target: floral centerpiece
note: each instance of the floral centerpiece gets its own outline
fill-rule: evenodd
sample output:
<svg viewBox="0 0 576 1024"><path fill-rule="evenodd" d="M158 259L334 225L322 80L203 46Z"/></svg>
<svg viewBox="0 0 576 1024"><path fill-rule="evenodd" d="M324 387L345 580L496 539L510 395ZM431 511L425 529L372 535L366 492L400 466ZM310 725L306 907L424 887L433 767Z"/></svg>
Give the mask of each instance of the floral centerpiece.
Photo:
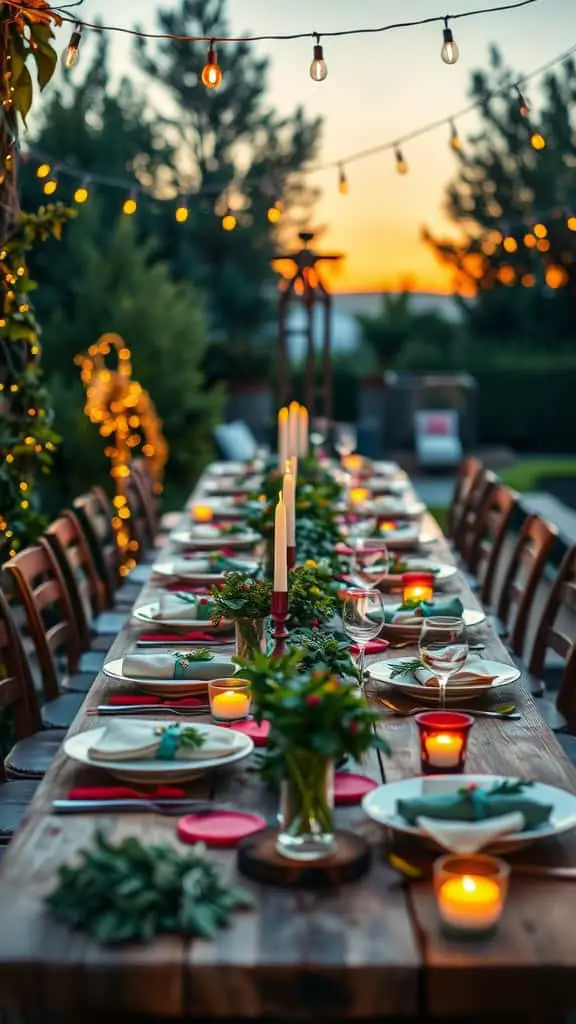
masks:
<svg viewBox="0 0 576 1024"><path fill-rule="evenodd" d="M352 680L337 679L328 669L302 670L303 650L295 650L281 657L255 656L253 660L237 659L242 668L242 675L250 682L254 714L257 721L267 720L270 724L271 756L282 773L282 823L277 842L278 852L293 859L312 860L324 857L332 851L335 843L333 819L333 769L335 760L348 755L359 761L370 747L389 752L388 744L374 731L379 715L369 707Z"/></svg>
<svg viewBox="0 0 576 1024"><path fill-rule="evenodd" d="M235 621L236 635L236 655L248 658L262 650L265 642L265 620L270 615L272 588L272 581L255 578L248 573L231 572L225 574L224 581L220 588L214 588L212 592L213 607L212 620L217 626L222 618Z"/></svg>
<svg viewBox="0 0 576 1024"><path fill-rule="evenodd" d="M358 683L360 679L360 673L350 653L351 640L345 633L326 632L320 629L298 628L290 633L289 642L291 648L300 650L302 655L301 662L301 668L308 671L321 668L325 669L340 680L351 680Z"/></svg>
<svg viewBox="0 0 576 1024"><path fill-rule="evenodd" d="M307 560L304 564L290 571L288 581L289 621L289 628L306 627L317 627L332 618L337 609L337 596L338 588L327 565L318 565L314 560Z"/></svg>

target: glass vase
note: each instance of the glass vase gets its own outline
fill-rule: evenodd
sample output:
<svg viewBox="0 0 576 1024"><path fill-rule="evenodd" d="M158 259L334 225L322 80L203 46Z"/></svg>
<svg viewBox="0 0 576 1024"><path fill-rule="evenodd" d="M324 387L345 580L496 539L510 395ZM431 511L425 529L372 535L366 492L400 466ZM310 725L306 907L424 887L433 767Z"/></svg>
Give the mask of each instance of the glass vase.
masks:
<svg viewBox="0 0 576 1024"><path fill-rule="evenodd" d="M333 815L334 761L315 752L303 749L293 749L285 753L285 775L281 790L281 827L277 839L277 851L286 858L303 861L312 861L328 857L335 849Z"/></svg>
<svg viewBox="0 0 576 1024"><path fill-rule="evenodd" d="M259 619L241 618L235 620L235 655L247 658L252 658L255 654L264 651L264 633L265 619Z"/></svg>

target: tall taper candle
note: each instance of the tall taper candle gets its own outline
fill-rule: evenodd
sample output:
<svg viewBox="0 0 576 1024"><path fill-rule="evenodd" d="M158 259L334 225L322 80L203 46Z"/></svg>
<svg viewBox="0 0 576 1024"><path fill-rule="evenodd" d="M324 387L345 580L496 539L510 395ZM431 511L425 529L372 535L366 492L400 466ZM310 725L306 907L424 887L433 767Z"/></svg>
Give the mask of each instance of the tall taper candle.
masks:
<svg viewBox="0 0 576 1024"><path fill-rule="evenodd" d="M288 456L298 456L298 437L299 409L300 407L298 402L294 401L289 404L288 433Z"/></svg>
<svg viewBox="0 0 576 1024"><path fill-rule="evenodd" d="M275 511L274 552L274 580L273 587L274 591L283 592L287 592L287 536L286 509L282 494L280 492Z"/></svg>
<svg viewBox="0 0 576 1024"><path fill-rule="evenodd" d="M305 406L301 406L299 410L298 429L298 456L301 458L306 457L308 453L309 435L309 417L308 410Z"/></svg>
<svg viewBox="0 0 576 1024"><path fill-rule="evenodd" d="M287 469L284 475L282 493L286 511L287 541L287 547L295 547L295 479L293 473Z"/></svg>
<svg viewBox="0 0 576 1024"><path fill-rule="evenodd" d="M283 468L289 455L288 442L288 434L289 412L286 407L282 407L278 413L278 448L279 466Z"/></svg>

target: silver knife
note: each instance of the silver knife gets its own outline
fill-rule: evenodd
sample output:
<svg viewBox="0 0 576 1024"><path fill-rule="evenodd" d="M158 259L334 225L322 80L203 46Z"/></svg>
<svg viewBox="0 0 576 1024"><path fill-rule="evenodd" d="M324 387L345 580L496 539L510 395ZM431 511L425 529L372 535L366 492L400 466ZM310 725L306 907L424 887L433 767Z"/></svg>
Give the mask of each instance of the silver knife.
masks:
<svg viewBox="0 0 576 1024"><path fill-rule="evenodd" d="M89 709L89 714L107 715L138 714L147 714L152 713L157 714L162 712L187 716L204 715L210 712L209 704L203 705L182 706L166 704L148 704L144 705L138 704L131 704L129 705L99 705L93 709Z"/></svg>
<svg viewBox="0 0 576 1024"><path fill-rule="evenodd" d="M149 800L144 798L126 798L103 800L98 799L76 800L61 799L52 801L52 812L58 814L70 814L88 812L138 811L143 812L150 811L163 814L181 814L189 812L206 812L221 809L219 805L206 801L182 798Z"/></svg>

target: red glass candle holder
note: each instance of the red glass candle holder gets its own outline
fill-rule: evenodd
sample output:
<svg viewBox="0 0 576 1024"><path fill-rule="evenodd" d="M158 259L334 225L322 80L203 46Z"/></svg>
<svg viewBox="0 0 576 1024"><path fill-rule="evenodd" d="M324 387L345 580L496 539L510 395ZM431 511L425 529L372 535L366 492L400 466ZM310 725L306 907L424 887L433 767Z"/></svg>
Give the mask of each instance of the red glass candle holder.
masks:
<svg viewBox="0 0 576 1024"><path fill-rule="evenodd" d="M286 628L286 623L288 616L288 595L286 591L272 591L271 616L273 623L273 631L272 633L274 641L273 656L281 656L285 651L286 641L288 637L288 632Z"/></svg>
<svg viewBox="0 0 576 1024"><path fill-rule="evenodd" d="M423 774L453 774L462 773L464 769L469 730L474 723L474 718L464 713L439 710L421 713L415 717L419 730L421 757L421 769Z"/></svg>
<svg viewBox="0 0 576 1024"><path fill-rule="evenodd" d="M403 602L414 601L422 602L432 600L434 592L434 574L427 572L407 572L402 575L402 594Z"/></svg>

